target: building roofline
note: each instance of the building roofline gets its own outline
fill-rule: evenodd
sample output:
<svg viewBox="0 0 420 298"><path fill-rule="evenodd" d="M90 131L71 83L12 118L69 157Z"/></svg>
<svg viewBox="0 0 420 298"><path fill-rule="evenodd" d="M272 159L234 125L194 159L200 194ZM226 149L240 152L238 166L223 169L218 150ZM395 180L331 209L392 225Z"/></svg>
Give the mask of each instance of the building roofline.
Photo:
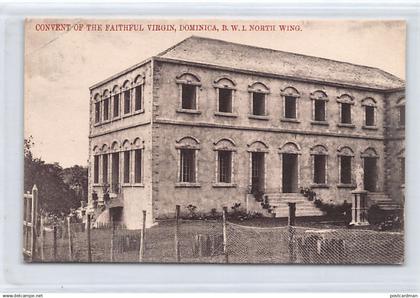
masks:
<svg viewBox="0 0 420 298"><path fill-rule="evenodd" d="M389 92L400 91L405 90L405 86L394 88L383 88L377 87L363 86L359 84L353 84L345 82L333 81L328 80L325 81L313 78L307 77L299 77L287 75L283 75L274 73L262 72L253 70L238 68L228 67L211 64L200 62L191 61L178 59L155 56L151 58L157 61L172 63L177 64L177 63L182 64L216 69L235 72L239 72L247 74L257 75L262 76L276 78L280 78L294 81L307 82L334 86L339 87L350 87L355 89L364 90L385 92Z"/></svg>
<svg viewBox="0 0 420 298"><path fill-rule="evenodd" d="M354 63L337 60L326 58L315 56L303 54L280 50L264 47L227 41L225 40L206 37L195 35L191 35L162 52L156 56L162 56L176 47L187 40L192 39L199 39L219 42L222 43L251 48L281 53L288 53L286 54L302 57L307 57L332 62L349 65L370 69L378 70L387 76L399 81L404 82L404 80L392 74L377 67L368 66Z"/></svg>
<svg viewBox="0 0 420 298"><path fill-rule="evenodd" d="M143 61L125 69L97 83L89 87L90 92L91 91L107 83L124 75L142 66L147 64L147 63L151 62L152 58L147 58L149 59L143 60Z"/></svg>

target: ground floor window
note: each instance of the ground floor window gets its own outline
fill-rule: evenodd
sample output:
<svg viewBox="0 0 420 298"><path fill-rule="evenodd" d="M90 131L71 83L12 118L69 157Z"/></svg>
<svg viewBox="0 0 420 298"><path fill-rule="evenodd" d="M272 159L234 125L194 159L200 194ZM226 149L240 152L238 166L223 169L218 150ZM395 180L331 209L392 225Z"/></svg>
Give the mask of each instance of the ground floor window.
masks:
<svg viewBox="0 0 420 298"><path fill-rule="evenodd" d="M326 182L326 155L313 155L314 161L313 178L313 182L316 184L325 184Z"/></svg>
<svg viewBox="0 0 420 298"><path fill-rule="evenodd" d="M350 156L340 156L340 183L343 184L351 184L352 182L351 175L352 169L351 165L352 157Z"/></svg>
<svg viewBox="0 0 420 298"><path fill-rule="evenodd" d="M400 158L400 174L401 184L405 184L405 158Z"/></svg>
<svg viewBox="0 0 420 298"><path fill-rule="evenodd" d="M230 151L218 151L218 169L219 175L218 174L219 181L217 182L226 183L231 183L232 179L232 152Z"/></svg>
<svg viewBox="0 0 420 298"><path fill-rule="evenodd" d="M99 183L99 155L95 155L94 158L94 182L95 184Z"/></svg>
<svg viewBox="0 0 420 298"><path fill-rule="evenodd" d="M180 182L188 182L192 183L196 182L196 169L195 150L193 149L181 149L180 152L180 176L179 178Z"/></svg>
<svg viewBox="0 0 420 298"><path fill-rule="evenodd" d="M130 151L124 151L124 169L123 182L126 183L130 183Z"/></svg>
<svg viewBox="0 0 420 298"><path fill-rule="evenodd" d="M108 182L108 154L105 154L101 157L103 157L102 163L103 173L103 184L107 184Z"/></svg>
<svg viewBox="0 0 420 298"><path fill-rule="evenodd" d="M135 167L134 175L135 173L134 182L137 183L141 183L142 181L142 151L141 149L138 149L134 150L134 169Z"/></svg>

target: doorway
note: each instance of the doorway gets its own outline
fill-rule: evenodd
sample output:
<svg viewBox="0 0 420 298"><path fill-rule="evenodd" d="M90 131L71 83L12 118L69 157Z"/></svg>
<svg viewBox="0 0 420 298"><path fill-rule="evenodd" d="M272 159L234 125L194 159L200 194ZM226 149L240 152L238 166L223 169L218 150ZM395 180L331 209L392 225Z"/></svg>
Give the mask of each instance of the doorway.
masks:
<svg viewBox="0 0 420 298"><path fill-rule="evenodd" d="M263 192L264 191L265 177L265 166L264 153L262 152L252 152L251 155L251 182L252 192L255 193Z"/></svg>
<svg viewBox="0 0 420 298"><path fill-rule="evenodd" d="M298 154L284 153L282 155L282 192L285 193L294 193L298 192Z"/></svg>
<svg viewBox="0 0 420 298"><path fill-rule="evenodd" d="M364 162L363 160L364 168L364 186L365 190L372 192L375 192L377 189L377 158L375 157L364 157Z"/></svg>

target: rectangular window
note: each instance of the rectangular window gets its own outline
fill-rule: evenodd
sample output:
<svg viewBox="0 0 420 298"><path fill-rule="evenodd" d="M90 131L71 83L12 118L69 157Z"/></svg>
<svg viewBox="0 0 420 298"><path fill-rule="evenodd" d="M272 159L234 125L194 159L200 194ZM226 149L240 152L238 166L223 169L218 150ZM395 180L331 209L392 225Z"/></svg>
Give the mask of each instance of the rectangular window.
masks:
<svg viewBox="0 0 420 298"><path fill-rule="evenodd" d="M352 158L351 156L340 156L340 183L345 184L351 184L352 182L351 176L352 168L351 166Z"/></svg>
<svg viewBox="0 0 420 298"><path fill-rule="evenodd" d="M131 112L131 105L130 90L126 90L125 92L124 90L124 113L127 114Z"/></svg>
<svg viewBox="0 0 420 298"><path fill-rule="evenodd" d="M233 92L231 89L221 88L219 90L218 88L219 96L219 112L232 113L232 96Z"/></svg>
<svg viewBox="0 0 420 298"><path fill-rule="evenodd" d="M284 109L285 114L285 118L294 119L298 118L297 117L296 108L296 98L292 96L285 96L285 111Z"/></svg>
<svg viewBox="0 0 420 298"><path fill-rule="evenodd" d="M341 123L346 124L351 124L352 121L351 116L351 104L347 103L341 103Z"/></svg>
<svg viewBox="0 0 420 298"><path fill-rule="evenodd" d="M142 150L140 149L136 149L134 152L135 166L134 164L135 170L134 175L135 173L134 181L135 179L135 183L141 183L142 181Z"/></svg>
<svg viewBox="0 0 420 298"><path fill-rule="evenodd" d="M368 126L374 126L375 124L374 114L375 108L372 106L365 106L365 125Z"/></svg>
<svg viewBox="0 0 420 298"><path fill-rule="evenodd" d="M95 105L95 123L99 123L100 121L100 102L96 102Z"/></svg>
<svg viewBox="0 0 420 298"><path fill-rule="evenodd" d="M399 126L405 126L405 105L401 105L403 106L399 106Z"/></svg>
<svg viewBox="0 0 420 298"><path fill-rule="evenodd" d="M189 149L181 149L180 154L180 182L195 182L195 150Z"/></svg>
<svg viewBox="0 0 420 298"><path fill-rule="evenodd" d="M103 175L103 184L107 184L108 182L108 154L104 154L102 157L102 161Z"/></svg>
<svg viewBox="0 0 420 298"><path fill-rule="evenodd" d="M99 183L99 157L100 156L96 155L94 157L94 182L95 184Z"/></svg>
<svg viewBox="0 0 420 298"><path fill-rule="evenodd" d="M326 182L326 156L324 155L314 155L314 183L319 184L325 184Z"/></svg>
<svg viewBox="0 0 420 298"><path fill-rule="evenodd" d="M314 105L314 120L317 121L326 121L326 112L325 114L326 106L326 102L323 100L315 100Z"/></svg>
<svg viewBox="0 0 420 298"><path fill-rule="evenodd" d="M135 111L138 111L142 109L142 86L140 85L135 88Z"/></svg>
<svg viewBox="0 0 420 298"><path fill-rule="evenodd" d="M113 97L113 117L118 117L120 114L120 99L119 94L115 94Z"/></svg>
<svg viewBox="0 0 420 298"><path fill-rule="evenodd" d="M252 94L252 114L255 115L265 115L265 95L264 93L254 92Z"/></svg>
<svg viewBox="0 0 420 298"><path fill-rule="evenodd" d="M123 182L126 183L130 183L130 151L124 151L124 171Z"/></svg>
<svg viewBox="0 0 420 298"><path fill-rule="evenodd" d="M218 182L225 183L231 183L232 169L232 152L230 151L218 151L218 156L219 178L218 176L219 180Z"/></svg>
<svg viewBox="0 0 420 298"><path fill-rule="evenodd" d="M107 98L104 100L103 117L104 121L110 120L109 119L109 98Z"/></svg>
<svg viewBox="0 0 420 298"><path fill-rule="evenodd" d="M184 84L182 86L182 109L190 109L194 110L197 108L196 105L196 86L192 85Z"/></svg>
<svg viewBox="0 0 420 298"><path fill-rule="evenodd" d="M405 158L400 158L400 174L401 184L405 184Z"/></svg>

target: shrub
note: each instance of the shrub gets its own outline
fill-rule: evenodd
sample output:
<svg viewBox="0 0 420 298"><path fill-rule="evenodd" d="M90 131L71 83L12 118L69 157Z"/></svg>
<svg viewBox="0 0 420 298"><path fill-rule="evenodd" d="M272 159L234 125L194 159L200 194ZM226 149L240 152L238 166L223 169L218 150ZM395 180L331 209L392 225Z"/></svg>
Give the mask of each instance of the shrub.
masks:
<svg viewBox="0 0 420 298"><path fill-rule="evenodd" d="M369 224L374 225L380 224L386 220L386 212L379 207L378 205L374 204L368 210L368 220Z"/></svg>
<svg viewBox="0 0 420 298"><path fill-rule="evenodd" d="M194 205L190 204L187 206L186 207L189 213L188 216L189 219L197 219L198 217L198 216L196 212L197 207Z"/></svg>

